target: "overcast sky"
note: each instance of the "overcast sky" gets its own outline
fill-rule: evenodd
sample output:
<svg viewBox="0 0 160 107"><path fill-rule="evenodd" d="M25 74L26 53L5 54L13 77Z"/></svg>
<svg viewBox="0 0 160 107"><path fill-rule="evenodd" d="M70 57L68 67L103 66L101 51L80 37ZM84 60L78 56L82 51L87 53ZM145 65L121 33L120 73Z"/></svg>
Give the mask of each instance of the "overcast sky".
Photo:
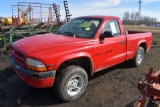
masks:
<svg viewBox="0 0 160 107"><path fill-rule="evenodd" d="M79 16L90 15L102 15L117 16L121 18L123 17L123 13L126 11L132 12L133 11L138 11L138 9L139 3L138 5L139 0L66 0L68 1L70 13L72 14L72 18ZM0 0L0 16L2 16L7 17L12 15L11 5L16 4L18 3L16 2L35 2L40 3L51 4L55 3L60 5L61 7L61 19L64 19L65 15L63 3L64 0ZM159 19L160 21L160 0L142 0L142 15L145 16L155 17Z"/></svg>

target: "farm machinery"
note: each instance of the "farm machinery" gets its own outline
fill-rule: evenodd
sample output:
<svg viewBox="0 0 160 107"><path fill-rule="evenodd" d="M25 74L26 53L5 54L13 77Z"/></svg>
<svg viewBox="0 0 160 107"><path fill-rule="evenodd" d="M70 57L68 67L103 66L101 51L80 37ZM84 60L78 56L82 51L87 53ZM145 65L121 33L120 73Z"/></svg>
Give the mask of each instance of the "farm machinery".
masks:
<svg viewBox="0 0 160 107"><path fill-rule="evenodd" d="M60 5L52 4L47 4L28 2L18 2L17 5L11 5L12 9L12 17L8 18L5 18L1 24L0 29L0 49L6 50L6 46L7 48L11 43L16 41L20 39L25 37L34 35L38 34L51 33L55 32L63 23L60 22ZM69 13L68 5L67 1L64 1L64 5L66 14L66 20L69 21L71 16Z"/></svg>
<svg viewBox="0 0 160 107"><path fill-rule="evenodd" d="M149 72L146 76L146 79L141 79L138 84L138 88L142 94L138 101L137 105L135 106L138 107L144 107L147 99L148 99L146 107L160 107L160 102L159 104L160 98L160 68L155 74L151 74L153 73L153 68L151 68Z"/></svg>

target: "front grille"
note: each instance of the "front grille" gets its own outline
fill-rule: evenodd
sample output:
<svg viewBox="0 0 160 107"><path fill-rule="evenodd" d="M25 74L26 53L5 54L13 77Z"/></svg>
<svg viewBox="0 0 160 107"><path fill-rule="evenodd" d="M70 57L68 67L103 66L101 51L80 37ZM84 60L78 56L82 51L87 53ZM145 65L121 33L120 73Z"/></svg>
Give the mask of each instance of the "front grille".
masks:
<svg viewBox="0 0 160 107"><path fill-rule="evenodd" d="M24 55L13 48L11 48L11 52L14 59L17 63L24 67L25 67L25 59Z"/></svg>

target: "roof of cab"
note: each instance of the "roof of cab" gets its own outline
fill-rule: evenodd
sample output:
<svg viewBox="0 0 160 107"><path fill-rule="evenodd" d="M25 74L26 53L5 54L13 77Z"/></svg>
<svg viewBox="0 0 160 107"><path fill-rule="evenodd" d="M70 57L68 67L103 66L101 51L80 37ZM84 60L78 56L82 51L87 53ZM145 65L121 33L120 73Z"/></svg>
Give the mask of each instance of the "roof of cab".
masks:
<svg viewBox="0 0 160 107"><path fill-rule="evenodd" d="M110 16L98 15L91 15L89 16L81 16L81 17L85 17L96 18L108 19L111 18L118 18L120 17ZM79 18L80 18L80 17L79 17Z"/></svg>

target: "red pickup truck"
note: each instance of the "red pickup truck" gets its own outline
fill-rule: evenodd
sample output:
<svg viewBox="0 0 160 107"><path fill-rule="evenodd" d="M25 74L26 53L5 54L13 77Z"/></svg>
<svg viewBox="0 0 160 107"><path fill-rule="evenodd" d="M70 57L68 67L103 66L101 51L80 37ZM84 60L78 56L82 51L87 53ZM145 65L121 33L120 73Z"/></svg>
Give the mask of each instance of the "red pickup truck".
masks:
<svg viewBox="0 0 160 107"><path fill-rule="evenodd" d="M122 24L121 20L117 17L107 16L86 16L73 19L61 27L58 31L53 34L42 34L29 37L20 40L15 42L11 46L11 52L10 61L19 77L28 84L34 87L41 88L52 87L53 85L57 95L64 101L71 101L76 99L80 97L84 92L87 86L88 81L88 77L99 71L123 62L127 60L130 60L133 66L138 66L142 63L144 58L144 54L150 49L152 40L152 35L149 31L148 33L143 32L125 31Z"/></svg>

